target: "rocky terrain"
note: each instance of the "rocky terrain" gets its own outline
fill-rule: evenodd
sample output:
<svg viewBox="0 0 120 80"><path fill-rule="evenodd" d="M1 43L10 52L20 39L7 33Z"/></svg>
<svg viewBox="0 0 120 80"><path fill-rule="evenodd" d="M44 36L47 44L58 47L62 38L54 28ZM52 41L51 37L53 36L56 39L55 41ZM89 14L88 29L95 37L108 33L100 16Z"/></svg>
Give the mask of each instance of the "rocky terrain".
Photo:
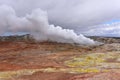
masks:
<svg viewBox="0 0 120 80"><path fill-rule="evenodd" d="M6 36L0 37L0 80L120 80L120 38L116 38L98 37L89 37L97 41L103 42L104 44L97 46L89 46L73 44L68 44L45 41L43 42L38 42L33 39L32 39L30 35L24 35L20 36Z"/></svg>

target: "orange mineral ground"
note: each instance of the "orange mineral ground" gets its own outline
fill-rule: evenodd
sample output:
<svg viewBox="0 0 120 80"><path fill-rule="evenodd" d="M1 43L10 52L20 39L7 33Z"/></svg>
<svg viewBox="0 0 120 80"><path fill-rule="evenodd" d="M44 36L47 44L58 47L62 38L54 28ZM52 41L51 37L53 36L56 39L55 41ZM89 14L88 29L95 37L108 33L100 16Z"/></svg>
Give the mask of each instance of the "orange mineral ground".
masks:
<svg viewBox="0 0 120 80"><path fill-rule="evenodd" d="M116 42L115 38L114 40L108 39L108 43L106 42L105 44L97 46L86 46L73 44L69 44L50 42L40 42L22 41L0 41L0 80L120 80L120 45L119 40L118 38ZM107 40L107 39L102 39L98 40L98 37L97 39L98 41L103 40Z"/></svg>

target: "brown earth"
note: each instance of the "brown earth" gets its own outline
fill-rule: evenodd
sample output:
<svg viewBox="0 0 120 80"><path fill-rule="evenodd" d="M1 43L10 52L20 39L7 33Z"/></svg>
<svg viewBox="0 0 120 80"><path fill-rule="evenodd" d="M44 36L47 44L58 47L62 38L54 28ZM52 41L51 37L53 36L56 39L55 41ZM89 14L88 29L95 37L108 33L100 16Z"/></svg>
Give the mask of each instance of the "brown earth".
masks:
<svg viewBox="0 0 120 80"><path fill-rule="evenodd" d="M63 70L66 69L70 68L69 66L65 65L65 61L73 59L71 58L80 56L84 54L96 53L119 52L120 50L120 44L118 43L111 43L98 46L83 46L71 44L67 44L48 42L37 42L39 43L34 42L16 41L17 42L9 41L1 41L0 44L0 72L5 72L10 71L9 73L6 73L1 76L2 73L0 73L0 77L4 77L5 78L0 78L0 80L120 80L120 72L119 74L120 69L119 68L115 69L110 69L110 71L108 72L103 72L79 73L73 73L68 70L68 71ZM13 71L25 70L26 69L31 69L35 70L36 69L41 69L37 71L30 75L25 74L25 75L20 74L19 76L13 76L9 78L6 78L6 74L11 76L11 74L10 72ZM54 69L56 70L51 70ZM119 61L118 62L119 64Z"/></svg>

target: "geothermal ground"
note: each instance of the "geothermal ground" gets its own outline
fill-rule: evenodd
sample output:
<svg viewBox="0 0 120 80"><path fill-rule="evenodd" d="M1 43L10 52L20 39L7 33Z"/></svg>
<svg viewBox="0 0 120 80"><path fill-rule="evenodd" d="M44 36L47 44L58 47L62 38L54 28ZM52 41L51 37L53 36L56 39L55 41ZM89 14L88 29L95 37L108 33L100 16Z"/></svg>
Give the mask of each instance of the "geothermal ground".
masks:
<svg viewBox="0 0 120 80"><path fill-rule="evenodd" d="M22 39L21 37L15 38L17 37L6 37L8 38L1 37L0 40L0 80L120 80L120 40L119 38L115 38L95 37L90 37L95 40L100 41L105 43L103 45L95 46L86 46L74 44L67 44L51 42L37 42L30 40Z"/></svg>

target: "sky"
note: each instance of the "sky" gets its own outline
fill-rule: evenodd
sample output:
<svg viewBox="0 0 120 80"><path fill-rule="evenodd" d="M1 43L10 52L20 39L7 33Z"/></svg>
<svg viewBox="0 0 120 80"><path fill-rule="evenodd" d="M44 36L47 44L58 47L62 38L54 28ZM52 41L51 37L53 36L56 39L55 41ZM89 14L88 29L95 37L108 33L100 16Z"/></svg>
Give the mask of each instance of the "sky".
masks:
<svg viewBox="0 0 120 80"><path fill-rule="evenodd" d="M120 4L120 0L0 0L0 5L7 5L11 7L15 10L17 16L22 17L27 15L25 14L29 14L34 10L38 8L42 9L42 10L47 12L49 24L53 24L56 26L60 26L65 29L72 29L78 34L88 35L93 36L115 36L120 37Z"/></svg>

